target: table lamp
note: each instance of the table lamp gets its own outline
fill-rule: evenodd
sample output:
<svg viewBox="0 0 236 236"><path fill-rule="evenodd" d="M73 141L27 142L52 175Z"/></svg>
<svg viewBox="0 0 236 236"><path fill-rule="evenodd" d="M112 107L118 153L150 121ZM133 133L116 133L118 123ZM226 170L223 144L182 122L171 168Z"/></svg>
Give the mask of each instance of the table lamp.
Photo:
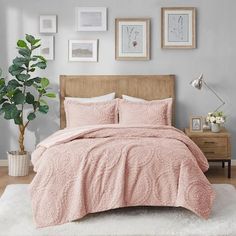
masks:
<svg viewBox="0 0 236 236"><path fill-rule="evenodd" d="M203 79L203 74L201 74L198 78L191 81L190 84L193 87L199 90L201 90L204 84L213 94L214 94L221 103L216 109L214 112L218 111L221 107L225 105L225 101L216 93L216 91L211 88Z"/></svg>

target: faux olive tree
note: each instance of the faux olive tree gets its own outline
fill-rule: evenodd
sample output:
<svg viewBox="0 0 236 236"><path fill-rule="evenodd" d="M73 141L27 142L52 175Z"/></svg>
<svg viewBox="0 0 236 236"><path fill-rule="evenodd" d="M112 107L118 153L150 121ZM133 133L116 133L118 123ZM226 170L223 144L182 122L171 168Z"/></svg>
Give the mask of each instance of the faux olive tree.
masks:
<svg viewBox="0 0 236 236"><path fill-rule="evenodd" d="M18 40L17 44L18 56L13 60L13 64L9 68L9 73L14 77L8 81L4 78L2 78L2 73L0 70L0 114L3 114L6 120L14 120L14 122L19 128L19 154L25 154L24 139L25 130L29 124L29 122L34 120L38 112L45 114L49 112L49 106L43 97L54 98L55 94L49 91L49 82L48 78L35 76L34 75L38 68L44 70L47 66L47 61L41 56L35 53L40 46L40 39L37 39L31 35L26 35L25 40Z"/></svg>

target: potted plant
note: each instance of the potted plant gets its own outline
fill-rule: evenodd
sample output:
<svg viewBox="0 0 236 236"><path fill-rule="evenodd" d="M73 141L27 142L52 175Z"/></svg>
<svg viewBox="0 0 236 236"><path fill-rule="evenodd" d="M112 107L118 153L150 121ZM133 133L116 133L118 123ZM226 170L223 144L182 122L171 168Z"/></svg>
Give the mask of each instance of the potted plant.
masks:
<svg viewBox="0 0 236 236"><path fill-rule="evenodd" d="M8 81L4 78L1 78L2 73L0 70L0 114L3 114L6 120L13 120L19 129L19 140L18 138L19 147L19 151L12 151L8 152L9 174L11 176L23 176L28 175L29 169L30 154L25 150L24 143L24 137L26 129L31 121L35 119L38 112L45 114L48 113L49 107L47 103L44 99L44 97L55 98L55 94L49 91L49 80L44 77L33 76L37 69L45 69L47 66L47 61L41 56L35 53L40 46L40 39L37 39L31 35L26 35L24 40L18 40L17 47L19 55L13 60L13 64L9 68L9 73L14 77Z"/></svg>
<svg viewBox="0 0 236 236"><path fill-rule="evenodd" d="M208 114L206 118L206 122L210 123L211 129L211 131L217 133L215 132L220 132L221 128L221 126L225 121L226 118L223 112L221 111L222 112L215 111L217 112L212 112L208 113Z"/></svg>

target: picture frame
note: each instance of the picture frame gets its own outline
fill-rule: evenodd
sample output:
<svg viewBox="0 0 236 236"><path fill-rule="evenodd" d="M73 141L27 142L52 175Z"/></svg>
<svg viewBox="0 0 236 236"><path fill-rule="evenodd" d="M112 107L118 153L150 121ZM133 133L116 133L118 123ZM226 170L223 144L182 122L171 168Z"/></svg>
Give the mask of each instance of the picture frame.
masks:
<svg viewBox="0 0 236 236"><path fill-rule="evenodd" d="M69 61L86 62L97 62L98 60L98 40L69 40Z"/></svg>
<svg viewBox="0 0 236 236"><path fill-rule="evenodd" d="M49 34L53 33L57 33L57 15L40 15L40 33L51 33Z"/></svg>
<svg viewBox="0 0 236 236"><path fill-rule="evenodd" d="M203 132L203 118L200 116L191 116L190 119L190 132Z"/></svg>
<svg viewBox="0 0 236 236"><path fill-rule="evenodd" d="M76 10L76 31L107 31L107 8L105 7L77 7Z"/></svg>
<svg viewBox="0 0 236 236"><path fill-rule="evenodd" d="M38 50L38 53L43 56L46 60L54 60L54 55L55 57L54 50L54 36L39 36L39 37L41 40L41 46Z"/></svg>
<svg viewBox="0 0 236 236"><path fill-rule="evenodd" d="M118 60L150 60L150 18L116 18L115 21L115 59Z"/></svg>
<svg viewBox="0 0 236 236"><path fill-rule="evenodd" d="M165 8L161 8L161 47L164 49L192 49L196 48L196 8L192 7L169 7Z"/></svg>

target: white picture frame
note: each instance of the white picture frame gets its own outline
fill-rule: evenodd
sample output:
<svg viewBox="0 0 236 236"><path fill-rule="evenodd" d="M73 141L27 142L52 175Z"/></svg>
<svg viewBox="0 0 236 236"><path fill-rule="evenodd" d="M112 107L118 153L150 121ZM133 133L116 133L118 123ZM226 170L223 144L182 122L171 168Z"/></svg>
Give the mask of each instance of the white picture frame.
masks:
<svg viewBox="0 0 236 236"><path fill-rule="evenodd" d="M203 120L202 116L191 116L190 119L190 131L193 132L203 132Z"/></svg>
<svg viewBox="0 0 236 236"><path fill-rule="evenodd" d="M105 7L77 7L76 10L76 31L107 31L107 8Z"/></svg>
<svg viewBox="0 0 236 236"><path fill-rule="evenodd" d="M39 28L40 33L57 33L57 15L40 15L40 30Z"/></svg>
<svg viewBox="0 0 236 236"><path fill-rule="evenodd" d="M69 40L69 61L80 62L97 62L98 60L98 40Z"/></svg>
<svg viewBox="0 0 236 236"><path fill-rule="evenodd" d="M161 48L172 49L192 49L196 48L196 8L192 7L169 7L161 9L161 19L162 23L161 35L162 38L161 43Z"/></svg>
<svg viewBox="0 0 236 236"><path fill-rule="evenodd" d="M54 60L55 55L54 50L54 43L55 41L54 36L39 36L39 37L41 40L41 47L38 48L38 52L40 56L41 55L47 60Z"/></svg>
<svg viewBox="0 0 236 236"><path fill-rule="evenodd" d="M115 46L116 44L115 52L115 56L116 60L150 60L150 18L117 18L115 21Z"/></svg>

